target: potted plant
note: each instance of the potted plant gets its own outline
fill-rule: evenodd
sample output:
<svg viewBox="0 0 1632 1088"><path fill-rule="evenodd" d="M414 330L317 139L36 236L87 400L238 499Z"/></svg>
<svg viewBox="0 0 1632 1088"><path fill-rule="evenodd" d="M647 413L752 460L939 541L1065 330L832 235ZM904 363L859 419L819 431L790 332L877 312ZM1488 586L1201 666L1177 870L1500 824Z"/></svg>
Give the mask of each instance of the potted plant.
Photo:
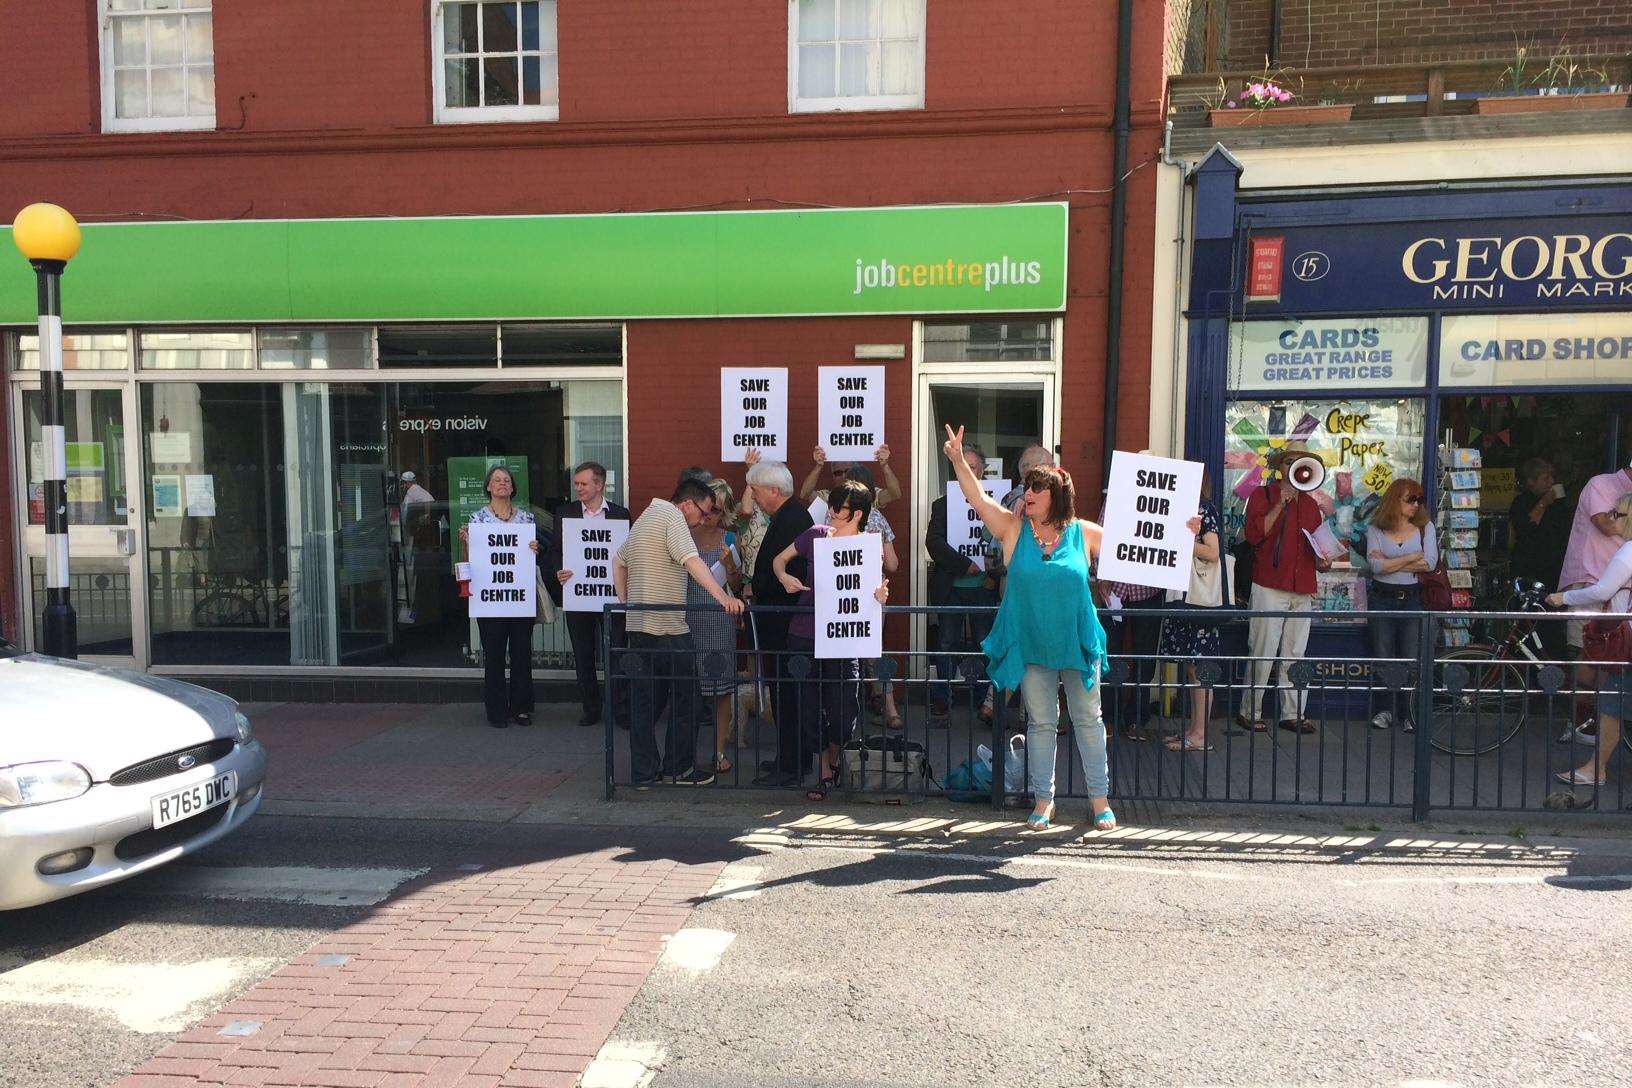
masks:
<svg viewBox="0 0 1632 1088"><path fill-rule="evenodd" d="M1209 120L1212 127L1240 127L1256 124L1278 125L1347 122L1352 114L1353 104L1325 102L1312 105L1291 105L1298 96L1265 73L1265 77L1251 83L1234 97L1228 97L1224 86L1220 87L1221 106L1209 109Z"/></svg>
<svg viewBox="0 0 1632 1088"><path fill-rule="evenodd" d="M1605 70L1588 66L1575 57L1570 46L1565 45L1553 54L1539 72L1530 73L1528 49L1520 47L1515 62L1503 71L1501 80L1496 89L1501 94L1475 99L1474 112L1480 115L1502 115L1518 113L1570 111L1588 109L1627 108L1630 95L1625 91L1599 91L1590 89L1605 87L1611 82Z"/></svg>

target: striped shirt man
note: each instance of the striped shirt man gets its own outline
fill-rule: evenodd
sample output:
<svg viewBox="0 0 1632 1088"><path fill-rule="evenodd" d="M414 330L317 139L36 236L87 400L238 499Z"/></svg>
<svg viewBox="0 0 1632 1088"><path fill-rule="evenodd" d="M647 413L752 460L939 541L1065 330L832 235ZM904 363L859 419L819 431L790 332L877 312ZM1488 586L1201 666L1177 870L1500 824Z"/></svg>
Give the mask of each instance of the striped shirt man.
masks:
<svg viewBox="0 0 1632 1088"><path fill-rule="evenodd" d="M634 523L617 557L627 569L627 603L631 605L659 604L685 606L688 574L684 563L699 555L685 516L676 505L666 500L655 499ZM657 636L688 634L689 630L683 611L635 611L628 613L627 631Z"/></svg>

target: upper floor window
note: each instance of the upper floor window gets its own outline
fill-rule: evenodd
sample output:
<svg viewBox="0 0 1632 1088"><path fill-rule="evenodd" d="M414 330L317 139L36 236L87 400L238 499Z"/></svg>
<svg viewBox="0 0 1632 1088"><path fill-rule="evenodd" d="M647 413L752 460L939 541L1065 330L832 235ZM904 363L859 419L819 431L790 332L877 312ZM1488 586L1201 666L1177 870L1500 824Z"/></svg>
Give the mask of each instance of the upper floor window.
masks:
<svg viewBox="0 0 1632 1088"><path fill-rule="evenodd" d="M433 0L435 119L439 122L523 121L556 120L559 115L556 18L557 0Z"/></svg>
<svg viewBox="0 0 1632 1088"><path fill-rule="evenodd" d="M789 112L804 112L922 108L924 104L925 0L789 0Z"/></svg>
<svg viewBox="0 0 1632 1088"><path fill-rule="evenodd" d="M104 131L152 131L215 128L215 101L212 0L102 0L101 32L103 123Z"/></svg>

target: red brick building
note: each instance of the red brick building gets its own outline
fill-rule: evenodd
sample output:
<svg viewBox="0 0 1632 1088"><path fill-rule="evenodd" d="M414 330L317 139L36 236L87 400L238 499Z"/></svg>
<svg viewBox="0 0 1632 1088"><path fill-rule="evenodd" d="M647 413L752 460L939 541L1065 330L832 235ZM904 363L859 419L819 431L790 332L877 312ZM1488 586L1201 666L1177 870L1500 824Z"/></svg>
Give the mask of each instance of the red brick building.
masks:
<svg viewBox="0 0 1632 1088"><path fill-rule="evenodd" d="M566 473L581 456L607 460L615 492L638 510L688 463L719 463L719 367L788 367L790 467L802 479L816 438L816 370L883 351L890 385L885 433L908 497L889 511L904 539L899 602L921 581L927 504L943 485L937 414L958 413L1010 462L1027 438L1055 444L1085 493L1097 494L1106 396L1118 401L1116 446L1144 445L1150 388L1152 171L1160 147L1165 45L1163 4L1133 4L1120 380L1106 389L1117 38L1116 6L1025 0L1001 8L933 0L709 0L657 15L649 3L289 3L266 6L81 0L13 12L10 61L0 73L0 218L37 199L63 204L87 225L85 249L64 278L72 442L83 449L74 506L76 599L85 651L192 674L298 665L458 667L471 661L461 622L427 635L400 513L400 471L411 470L456 514L458 457L524 455L535 506L566 496ZM967 221L1000 241L1014 205L1062 204L1053 295L964 294L922 290L923 308L797 305L769 312L606 304L640 254L603 266L589 249L570 253L599 302L573 306L469 262L480 237L508 237L505 217L585 215L613 234L634 213L762 211L812 224L828 209L969 205L903 230L922 243L957 246ZM0 631L25 642L34 547L31 514L31 275L16 255L0 273L8 347L0 547L15 575L0 583ZM280 278L289 243L256 232L255 223L410 218L455 232L415 250L411 269L309 223L286 228L314 240L306 268L346 267L341 280ZM766 237L748 237L769 294L797 302L805 288ZM505 310L441 307L440 276L453 294L491 295ZM479 439L425 430L474 420L517 430ZM419 550L446 566L447 525ZM689 254L653 251L654 268ZM372 523L391 543L367 544Z"/></svg>

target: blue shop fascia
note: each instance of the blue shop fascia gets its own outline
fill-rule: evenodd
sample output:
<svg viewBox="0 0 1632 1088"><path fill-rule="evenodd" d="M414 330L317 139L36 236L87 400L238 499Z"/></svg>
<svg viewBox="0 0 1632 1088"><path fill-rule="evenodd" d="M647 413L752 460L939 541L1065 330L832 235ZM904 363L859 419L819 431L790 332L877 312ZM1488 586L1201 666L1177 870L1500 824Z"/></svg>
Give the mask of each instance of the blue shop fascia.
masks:
<svg viewBox="0 0 1632 1088"><path fill-rule="evenodd" d="M1229 537L1238 540L1245 499L1264 477L1263 457L1281 444L1300 444L1323 456L1329 473L1319 498L1339 539L1359 538L1382 491L1401 475L1423 482L1448 545L1460 605L1505 609L1513 586L1509 511L1525 485L1525 467L1539 457L1551 465L1571 504L1588 477L1626 465L1632 452L1632 186L1625 179L1467 183L1385 188L1282 191L1240 189L1241 164L1220 145L1189 173L1194 226L1187 300L1186 457L1208 463ZM1364 553L1352 550L1349 562L1323 577L1320 607L1330 611L1364 610Z"/></svg>

